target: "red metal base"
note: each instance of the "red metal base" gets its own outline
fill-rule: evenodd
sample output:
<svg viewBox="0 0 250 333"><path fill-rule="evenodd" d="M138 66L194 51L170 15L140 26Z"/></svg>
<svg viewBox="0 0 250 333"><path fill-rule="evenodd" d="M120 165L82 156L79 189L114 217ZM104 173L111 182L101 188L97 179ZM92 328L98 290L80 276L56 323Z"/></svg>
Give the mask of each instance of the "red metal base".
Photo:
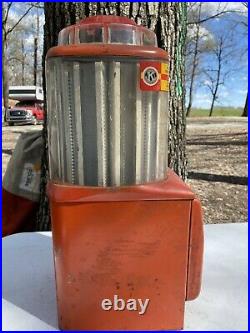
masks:
<svg viewBox="0 0 250 333"><path fill-rule="evenodd" d="M174 330L183 328L184 308L185 300L194 298L199 294L200 288L203 245L203 231L200 204L192 192L173 172L169 171L167 179L162 182L151 184L118 188L96 188L62 185L50 183L48 189L52 218L52 224L56 277L59 323L60 328L64 330ZM115 295L126 302L132 299L136 300L136 309L119 311L114 309L103 310L102 301L109 298L113 304ZM140 314L138 299L150 301L144 314Z"/></svg>

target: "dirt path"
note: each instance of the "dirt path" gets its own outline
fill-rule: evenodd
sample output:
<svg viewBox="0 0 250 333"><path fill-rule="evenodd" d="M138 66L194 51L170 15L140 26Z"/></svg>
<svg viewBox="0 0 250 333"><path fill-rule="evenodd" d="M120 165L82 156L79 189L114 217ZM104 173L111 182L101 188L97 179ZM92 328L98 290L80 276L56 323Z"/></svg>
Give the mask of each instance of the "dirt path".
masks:
<svg viewBox="0 0 250 333"><path fill-rule="evenodd" d="M188 120L187 131L187 152L189 177L188 182L201 199L204 211L205 219L205 223L214 223L237 222L247 221L247 120L243 118L199 118Z"/></svg>

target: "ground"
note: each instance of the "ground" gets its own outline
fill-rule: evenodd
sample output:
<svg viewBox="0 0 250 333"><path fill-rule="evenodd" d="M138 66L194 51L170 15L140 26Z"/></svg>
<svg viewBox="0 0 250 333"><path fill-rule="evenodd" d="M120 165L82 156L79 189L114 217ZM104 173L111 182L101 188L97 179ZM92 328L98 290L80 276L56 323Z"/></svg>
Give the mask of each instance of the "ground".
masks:
<svg viewBox="0 0 250 333"><path fill-rule="evenodd" d="M247 119L239 117L227 118L205 118L190 118L187 122L187 151L189 176L188 183L200 198L203 206L205 223L215 223L238 222L247 221ZM34 130L41 130L42 126L25 125L23 126L3 127L3 140L2 149L3 153L2 170L3 175L5 171L9 160L13 151L17 139L22 132Z"/></svg>
<svg viewBox="0 0 250 333"><path fill-rule="evenodd" d="M233 108L235 107L215 107L213 111L213 117L241 117L241 116L243 112L243 108L241 107ZM197 108L192 108L191 110L190 117L208 117L210 112L210 111L211 110L202 108L203 109Z"/></svg>
<svg viewBox="0 0 250 333"><path fill-rule="evenodd" d="M247 126L247 118L224 118L198 118L188 119L187 132L187 151L189 178L188 182L200 198L203 206L205 223L243 222L247 220Z"/></svg>

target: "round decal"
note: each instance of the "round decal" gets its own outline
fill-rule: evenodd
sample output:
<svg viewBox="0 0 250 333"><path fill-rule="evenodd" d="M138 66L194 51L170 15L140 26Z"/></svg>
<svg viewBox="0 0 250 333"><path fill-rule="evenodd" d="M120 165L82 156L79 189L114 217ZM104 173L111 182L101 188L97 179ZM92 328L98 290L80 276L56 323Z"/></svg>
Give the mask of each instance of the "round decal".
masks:
<svg viewBox="0 0 250 333"><path fill-rule="evenodd" d="M146 67L143 72L142 77L144 83L149 86L153 86L158 82L159 78L159 74L156 68L152 67Z"/></svg>

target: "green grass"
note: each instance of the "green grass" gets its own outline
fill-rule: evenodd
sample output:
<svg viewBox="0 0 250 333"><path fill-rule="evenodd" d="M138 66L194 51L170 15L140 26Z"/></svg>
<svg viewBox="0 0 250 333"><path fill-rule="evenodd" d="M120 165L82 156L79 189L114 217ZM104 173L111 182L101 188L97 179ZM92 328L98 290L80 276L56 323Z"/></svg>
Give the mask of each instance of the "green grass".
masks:
<svg viewBox="0 0 250 333"><path fill-rule="evenodd" d="M221 117L225 116L226 117L237 117L242 115L243 109L244 108L237 107L239 108L229 107L215 107L212 115L214 117ZM209 110L207 109L203 109L193 108L190 113L190 117L208 117L209 115Z"/></svg>

